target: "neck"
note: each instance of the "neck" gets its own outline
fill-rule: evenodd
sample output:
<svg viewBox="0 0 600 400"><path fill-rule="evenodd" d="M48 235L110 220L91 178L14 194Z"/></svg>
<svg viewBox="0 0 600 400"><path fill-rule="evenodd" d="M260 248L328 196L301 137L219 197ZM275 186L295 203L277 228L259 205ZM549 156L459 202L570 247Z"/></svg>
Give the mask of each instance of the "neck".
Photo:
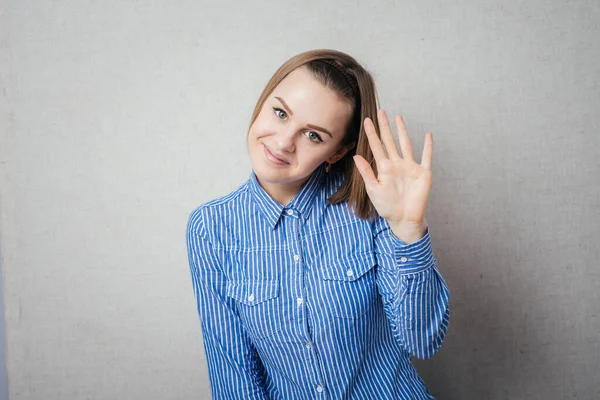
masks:
<svg viewBox="0 0 600 400"><path fill-rule="evenodd" d="M306 178L301 181L288 184L273 184L268 182L264 182L260 180L257 175L257 180L262 188L264 189L267 194L281 205L286 206L300 190L305 183L310 179L310 176Z"/></svg>

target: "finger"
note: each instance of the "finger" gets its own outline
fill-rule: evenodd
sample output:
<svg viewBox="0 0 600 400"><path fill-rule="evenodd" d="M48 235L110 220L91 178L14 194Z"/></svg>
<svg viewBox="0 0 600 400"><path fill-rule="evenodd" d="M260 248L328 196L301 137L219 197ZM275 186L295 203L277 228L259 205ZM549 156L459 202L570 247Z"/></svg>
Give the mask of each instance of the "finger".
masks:
<svg viewBox="0 0 600 400"><path fill-rule="evenodd" d="M378 123L379 123L381 139L385 148L387 155L390 159L396 159L400 158L395 140L393 134L392 130L390 127L387 115L387 113L382 109L378 111Z"/></svg>
<svg viewBox="0 0 600 400"><path fill-rule="evenodd" d="M407 160L414 161L414 159L412 151L412 147L407 131L404 121L402 117L398 115L395 116L395 121L399 137L399 141L403 159Z"/></svg>
<svg viewBox="0 0 600 400"><path fill-rule="evenodd" d="M372 187L378 183L378 181L371 166L363 157L359 155L354 155L353 159L358 170L362 177L365 182L365 187Z"/></svg>
<svg viewBox="0 0 600 400"><path fill-rule="evenodd" d="M433 136L431 132L426 132L425 136L424 145L422 156L421 165L427 170L431 170L432 163L433 141Z"/></svg>
<svg viewBox="0 0 600 400"><path fill-rule="evenodd" d="M380 161L387 158L385 154L384 150L378 136L373 122L368 116L364 121L364 126L366 134L368 139L369 145L374 156L376 162L378 166Z"/></svg>

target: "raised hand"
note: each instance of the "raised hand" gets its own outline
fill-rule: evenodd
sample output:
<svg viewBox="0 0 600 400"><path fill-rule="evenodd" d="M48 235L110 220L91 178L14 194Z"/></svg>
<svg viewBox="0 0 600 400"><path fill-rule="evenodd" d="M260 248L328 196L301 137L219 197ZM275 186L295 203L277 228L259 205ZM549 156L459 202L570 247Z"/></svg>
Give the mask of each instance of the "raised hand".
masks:
<svg viewBox="0 0 600 400"><path fill-rule="evenodd" d="M412 148L403 118L399 115L395 115L395 120L402 156L398 152L393 133L389 125L387 116L384 110L378 110L378 119L381 137L381 142L378 136L372 120L368 117L363 121L369 144L374 156L379 176L375 176L374 172L369 163L361 155L355 155L354 159L356 166L364 180L368 196L379 215L386 219L396 234L401 231L407 232L412 229L419 230L423 233L427 225L425 213L432 182L431 164L433 145L432 132L426 132L421 163L417 163L413 157Z"/></svg>

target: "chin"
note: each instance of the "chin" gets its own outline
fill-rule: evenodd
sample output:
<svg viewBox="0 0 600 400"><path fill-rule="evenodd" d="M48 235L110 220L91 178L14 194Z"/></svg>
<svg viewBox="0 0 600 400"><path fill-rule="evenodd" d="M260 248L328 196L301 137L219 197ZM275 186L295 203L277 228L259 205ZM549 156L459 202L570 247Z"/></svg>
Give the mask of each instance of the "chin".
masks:
<svg viewBox="0 0 600 400"><path fill-rule="evenodd" d="M260 162L253 162L252 167L255 174L260 180L272 183L284 183L289 179L289 175L286 171L275 169L263 162L259 161Z"/></svg>
<svg viewBox="0 0 600 400"><path fill-rule="evenodd" d="M314 171L299 170L297 165L287 165L277 166L272 164L264 155L263 145L261 144L255 147L253 152L251 155L251 162L252 168L255 174L260 181L266 182L273 184L288 185L305 179ZM313 170L318 167L316 165Z"/></svg>

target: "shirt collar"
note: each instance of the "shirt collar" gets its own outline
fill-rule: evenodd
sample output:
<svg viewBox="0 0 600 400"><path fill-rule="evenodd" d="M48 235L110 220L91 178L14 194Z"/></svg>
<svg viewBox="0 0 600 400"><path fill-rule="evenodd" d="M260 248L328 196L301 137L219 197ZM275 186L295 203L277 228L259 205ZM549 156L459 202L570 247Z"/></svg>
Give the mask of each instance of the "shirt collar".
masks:
<svg viewBox="0 0 600 400"><path fill-rule="evenodd" d="M274 229L282 214L286 210L292 209L299 213L304 218L308 217L312 207L316 195L319 191L323 183L323 179L325 175L324 163L316 169L308 180L285 207L276 201L261 187L253 170L252 170L249 181L249 187L251 195L260 211L266 219L271 229Z"/></svg>

